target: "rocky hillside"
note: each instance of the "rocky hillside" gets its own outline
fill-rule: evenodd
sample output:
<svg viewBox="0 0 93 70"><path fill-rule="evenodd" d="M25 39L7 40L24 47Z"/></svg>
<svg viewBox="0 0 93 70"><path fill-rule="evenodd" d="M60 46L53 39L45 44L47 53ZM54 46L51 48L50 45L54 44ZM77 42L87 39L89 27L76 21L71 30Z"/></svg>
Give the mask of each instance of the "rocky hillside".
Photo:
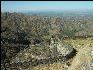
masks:
<svg viewBox="0 0 93 70"><path fill-rule="evenodd" d="M42 48L44 49L43 52L49 49L46 49L48 44L50 45L50 39L52 36L56 36L60 39L64 39L62 38L67 37L72 38L76 36L85 37L93 36L93 27L92 29L93 23L92 25L93 21L93 17L92 16L88 17L83 17L79 16L73 17L74 16L60 17L47 17L35 15L27 15L20 13L14 13L4 12L6 13L1 13L1 52L2 50L1 55L1 60L2 58L1 62L2 70L6 68L6 64L7 66L10 62L11 64L11 59L17 55L19 54L17 53L23 50L25 50L25 49L30 47L30 45L35 45L39 44L40 46L40 47L39 49L35 48L31 53L33 52L35 54L43 54L42 51L40 48ZM38 53L34 52L36 51L40 52Z"/></svg>

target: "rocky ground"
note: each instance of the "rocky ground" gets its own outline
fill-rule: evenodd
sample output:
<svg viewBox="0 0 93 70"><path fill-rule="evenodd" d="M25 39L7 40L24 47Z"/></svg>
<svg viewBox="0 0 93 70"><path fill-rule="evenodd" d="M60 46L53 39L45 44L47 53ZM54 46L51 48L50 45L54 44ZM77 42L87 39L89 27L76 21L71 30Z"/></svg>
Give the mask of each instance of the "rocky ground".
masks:
<svg viewBox="0 0 93 70"><path fill-rule="evenodd" d="M67 39L63 41L70 44L74 47L73 48L77 50L77 52L76 56L75 56L72 58L68 60L63 62L64 61L58 61L51 64L52 63L42 64L32 67L29 67L25 69L20 68L20 70L93 70L93 38L85 38L87 39L83 38L78 38L74 39ZM35 54L33 55L39 55L39 54L33 52L35 50L40 52L41 56L43 53L44 52L50 49L46 48L41 47L44 49L43 50L42 52L41 48L36 47L38 48L36 49L32 48L30 49L28 48L24 50L24 51L19 53L17 56L18 57L14 59L17 61L11 60L14 62L31 61L28 59L32 59L28 56L33 56L29 54L25 54L25 52L28 53L26 52L31 53L29 52L33 53L32 52ZM20 56L21 59L20 60L18 59Z"/></svg>
<svg viewBox="0 0 93 70"><path fill-rule="evenodd" d="M76 38L78 39L68 39L63 41L70 43L69 44L73 45L74 48L77 49L78 52L77 53L75 57L71 59L66 62L56 62L52 64L48 65L45 65L37 66L33 68L25 69L28 70L93 70L93 38L89 38L83 39L82 38L80 39Z"/></svg>

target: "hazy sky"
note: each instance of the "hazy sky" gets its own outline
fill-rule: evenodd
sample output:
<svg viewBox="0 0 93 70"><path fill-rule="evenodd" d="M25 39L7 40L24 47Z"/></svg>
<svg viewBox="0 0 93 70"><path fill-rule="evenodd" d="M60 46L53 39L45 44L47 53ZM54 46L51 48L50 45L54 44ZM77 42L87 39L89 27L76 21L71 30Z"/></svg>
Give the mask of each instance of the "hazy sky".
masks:
<svg viewBox="0 0 93 70"><path fill-rule="evenodd" d="M18 12L33 11L55 11L70 10L81 10L88 9L93 10L93 1L1 1L1 11L4 12Z"/></svg>

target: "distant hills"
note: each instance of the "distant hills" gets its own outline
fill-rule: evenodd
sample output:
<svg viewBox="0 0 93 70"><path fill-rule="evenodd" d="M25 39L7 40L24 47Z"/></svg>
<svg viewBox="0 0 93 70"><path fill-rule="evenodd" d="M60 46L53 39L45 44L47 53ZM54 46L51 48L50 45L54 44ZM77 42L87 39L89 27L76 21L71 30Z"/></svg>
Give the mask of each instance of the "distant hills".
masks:
<svg viewBox="0 0 93 70"><path fill-rule="evenodd" d="M75 16L79 16L82 15L87 16L91 16L89 15L93 16L92 14L93 10L82 10L84 11L80 10L75 10L77 11L73 10L66 10L64 11L33 11L29 12L25 12L23 13L28 15L32 15L36 14L34 15L46 16L50 16L51 17L56 16L60 16L60 17L69 15L73 16L71 15Z"/></svg>

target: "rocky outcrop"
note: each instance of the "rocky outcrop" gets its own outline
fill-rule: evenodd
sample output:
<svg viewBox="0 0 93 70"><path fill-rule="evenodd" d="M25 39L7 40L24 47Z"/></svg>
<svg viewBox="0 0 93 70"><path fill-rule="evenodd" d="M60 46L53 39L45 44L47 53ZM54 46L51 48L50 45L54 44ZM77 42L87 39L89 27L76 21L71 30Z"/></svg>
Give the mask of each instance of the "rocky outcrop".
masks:
<svg viewBox="0 0 93 70"><path fill-rule="evenodd" d="M64 56L68 55L72 52L74 51L72 46L69 44L62 41L58 39L59 40L51 39L50 50L51 48L51 50L54 54L52 55L57 56Z"/></svg>
<svg viewBox="0 0 93 70"><path fill-rule="evenodd" d="M13 67L11 66L16 65L17 62L17 65L18 65L23 67L20 68L25 68L36 66L42 64L44 64L51 63L51 64L58 61L64 61L62 62L66 61L71 58L76 54L76 50L75 49L74 50L72 46L60 40L58 40L54 39L54 41L52 38L51 42L50 46L49 44L47 49L48 50L44 51L44 48L40 47L37 47L33 46L35 47L30 46L30 48L25 49L23 53L22 52L15 58L13 60L10 67ZM40 53L42 51L43 54L37 55L34 54L36 53ZM20 62L22 64L20 65L19 64ZM25 65L25 67L24 67L22 65ZM19 66L16 66L16 68L17 67Z"/></svg>

